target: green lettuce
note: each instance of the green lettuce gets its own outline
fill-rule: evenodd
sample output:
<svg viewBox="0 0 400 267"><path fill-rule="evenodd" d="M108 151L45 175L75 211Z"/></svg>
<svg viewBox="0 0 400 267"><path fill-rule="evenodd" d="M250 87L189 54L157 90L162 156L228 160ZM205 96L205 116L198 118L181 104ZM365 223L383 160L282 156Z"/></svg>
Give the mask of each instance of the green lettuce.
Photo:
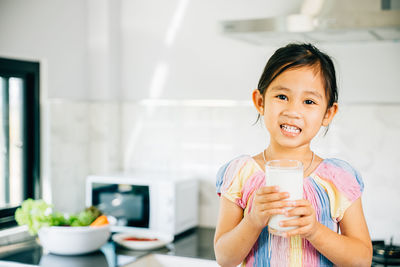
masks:
<svg viewBox="0 0 400 267"><path fill-rule="evenodd" d="M19 226L20 225L27 225L30 235L36 235L38 231L41 227L58 226L87 226L91 224L101 213L96 207L91 207L87 208L83 211L77 214L72 214L68 216L64 216L62 213L52 210L52 205L47 204L44 200L40 200L26 199L21 205L15 212L15 218Z"/></svg>
<svg viewBox="0 0 400 267"><path fill-rule="evenodd" d="M69 225L72 226L86 226L91 224L97 217L101 215L101 212L96 208L92 206L92 207L87 208L83 211L76 215L70 215L69 218Z"/></svg>

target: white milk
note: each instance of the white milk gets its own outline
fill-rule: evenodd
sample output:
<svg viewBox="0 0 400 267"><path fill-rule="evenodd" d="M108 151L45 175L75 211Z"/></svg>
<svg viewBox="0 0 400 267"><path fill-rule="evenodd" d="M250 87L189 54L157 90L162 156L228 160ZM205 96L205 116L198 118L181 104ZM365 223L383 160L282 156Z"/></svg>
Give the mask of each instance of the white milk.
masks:
<svg viewBox="0 0 400 267"><path fill-rule="evenodd" d="M266 185L269 186L277 185L280 189L280 192L288 192L290 195L290 197L284 200L297 200L303 198L303 167L301 162L292 160L287 160L283 163L280 163L281 160L275 160L266 163ZM279 222L283 220L287 220L294 219L300 216L288 217L284 215L278 214L271 217L268 224L269 228L269 232L275 234L279 235L283 232L296 228L297 227L283 227L279 226ZM289 163L292 165L288 167ZM287 210L292 209L288 207ZM294 165L295 163L294 167L290 167Z"/></svg>

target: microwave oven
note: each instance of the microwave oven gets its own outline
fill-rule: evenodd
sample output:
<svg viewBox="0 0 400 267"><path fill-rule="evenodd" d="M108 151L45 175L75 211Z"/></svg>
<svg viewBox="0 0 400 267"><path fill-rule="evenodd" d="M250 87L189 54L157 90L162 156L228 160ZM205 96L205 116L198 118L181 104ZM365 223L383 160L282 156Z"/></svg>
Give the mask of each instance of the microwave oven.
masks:
<svg viewBox="0 0 400 267"><path fill-rule="evenodd" d="M198 225L198 183L197 179L173 177L162 174L120 174L118 175L92 175L87 177L86 184L86 206L97 206L110 219L111 229L113 232L138 231L167 234L173 236L175 236L185 231Z"/></svg>

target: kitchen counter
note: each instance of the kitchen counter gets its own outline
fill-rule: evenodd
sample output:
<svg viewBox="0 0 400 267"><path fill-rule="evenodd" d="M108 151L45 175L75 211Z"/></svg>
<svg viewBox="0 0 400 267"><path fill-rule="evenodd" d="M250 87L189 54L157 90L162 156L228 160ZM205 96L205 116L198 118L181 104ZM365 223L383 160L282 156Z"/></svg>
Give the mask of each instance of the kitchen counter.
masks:
<svg viewBox="0 0 400 267"><path fill-rule="evenodd" d="M214 229L198 227L190 230L177 236L173 243L169 244L165 247L159 249L147 251L129 250L121 247L110 241L103 246L101 250L87 255L75 256L62 256L44 253L40 245L35 241L25 242L25 245L16 246L14 250L10 250L6 253L0 254L0 267L3 260L7 261L43 266L94 266L115 267L124 266L137 260L142 257L152 253L178 256L211 260L215 260L213 244Z"/></svg>

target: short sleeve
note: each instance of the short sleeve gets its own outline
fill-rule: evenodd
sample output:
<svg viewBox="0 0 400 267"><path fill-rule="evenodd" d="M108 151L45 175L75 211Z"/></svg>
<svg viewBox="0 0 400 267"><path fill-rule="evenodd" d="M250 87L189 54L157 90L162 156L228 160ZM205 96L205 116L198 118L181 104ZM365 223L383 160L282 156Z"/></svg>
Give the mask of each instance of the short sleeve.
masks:
<svg viewBox="0 0 400 267"><path fill-rule="evenodd" d="M261 183L262 178L260 174L262 174L254 162L251 157L244 155L236 158L225 164L218 170L216 180L216 191L219 196L223 196L225 197L239 206L243 209L245 209L247 205L247 201L252 193Z"/></svg>
<svg viewBox="0 0 400 267"><path fill-rule="evenodd" d="M236 158L225 164L220 168L217 174L216 187L217 194L220 196L223 196L235 203L238 203L241 198L242 185L240 171L241 168L245 162L244 156L239 156L241 157Z"/></svg>
<svg viewBox="0 0 400 267"><path fill-rule="evenodd" d="M328 195L330 202L330 206L332 219L338 222L342 219L347 208L351 206L353 202L360 198L364 189L364 183L360 173L347 162L339 159L326 159L321 166L317 168L316 174L319 178Z"/></svg>

